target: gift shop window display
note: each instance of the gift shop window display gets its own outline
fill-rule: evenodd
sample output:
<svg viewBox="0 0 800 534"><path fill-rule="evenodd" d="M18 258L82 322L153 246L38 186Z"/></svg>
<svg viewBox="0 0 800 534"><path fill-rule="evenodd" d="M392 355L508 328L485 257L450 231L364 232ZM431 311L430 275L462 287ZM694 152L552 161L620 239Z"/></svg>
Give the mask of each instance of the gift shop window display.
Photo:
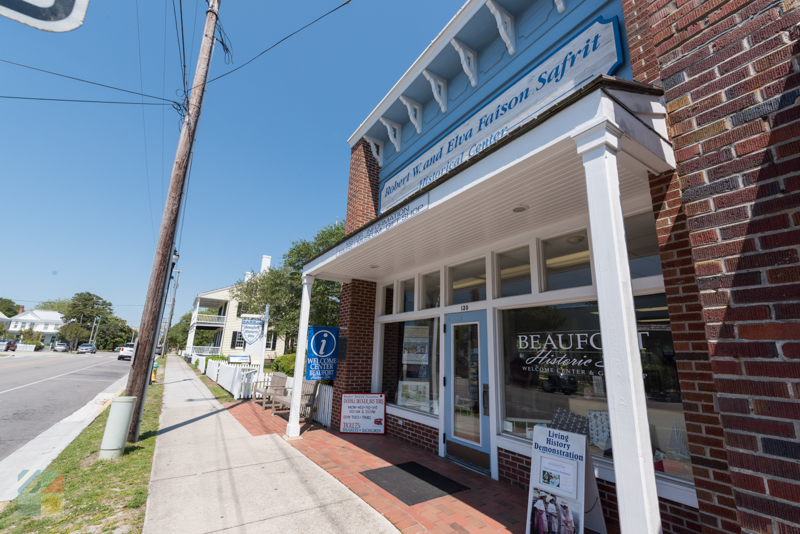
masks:
<svg viewBox="0 0 800 534"><path fill-rule="evenodd" d="M609 386L603 371L603 350L597 302L572 303L501 310L504 384L503 432L531 440L534 425L539 425L587 435L592 456L612 459L614 449L609 430L609 412L606 393ZM634 297L640 351L654 466L656 471L688 480L692 479L691 463L686 440L686 430L665 293Z"/></svg>

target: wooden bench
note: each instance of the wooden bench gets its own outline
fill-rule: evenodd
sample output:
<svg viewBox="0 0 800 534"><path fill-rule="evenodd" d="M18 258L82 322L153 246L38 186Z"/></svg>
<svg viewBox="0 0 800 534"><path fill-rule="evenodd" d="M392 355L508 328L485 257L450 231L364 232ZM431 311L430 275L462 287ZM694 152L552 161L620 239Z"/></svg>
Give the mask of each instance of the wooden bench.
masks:
<svg viewBox="0 0 800 534"><path fill-rule="evenodd" d="M316 401L319 385L319 381L302 381L300 406L302 411L303 408L309 408L309 417L312 418L316 408ZM286 395L273 395L271 407L272 411L271 415L275 415L276 410L276 406L283 406L286 408L278 411L284 411L289 410L291 406L292 396Z"/></svg>
<svg viewBox="0 0 800 534"><path fill-rule="evenodd" d="M272 373L269 385L263 388L255 388L253 397L254 397L253 403L259 402L255 397L257 394L261 394L261 409L264 410L267 404L267 398L271 399L275 396L282 396L286 395L286 389L285 385L288 378L286 374L278 372Z"/></svg>

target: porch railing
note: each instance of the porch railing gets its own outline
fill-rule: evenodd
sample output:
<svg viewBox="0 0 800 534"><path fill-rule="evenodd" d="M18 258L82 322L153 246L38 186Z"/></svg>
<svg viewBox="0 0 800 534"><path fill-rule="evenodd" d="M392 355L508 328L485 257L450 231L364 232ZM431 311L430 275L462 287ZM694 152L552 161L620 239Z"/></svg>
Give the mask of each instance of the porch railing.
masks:
<svg viewBox="0 0 800 534"><path fill-rule="evenodd" d="M198 314L195 323L210 323L215 324L224 325L226 316L211 315L203 314Z"/></svg>
<svg viewBox="0 0 800 534"><path fill-rule="evenodd" d="M216 355L220 355L221 351L221 347L196 346L190 348L190 353L205 356Z"/></svg>

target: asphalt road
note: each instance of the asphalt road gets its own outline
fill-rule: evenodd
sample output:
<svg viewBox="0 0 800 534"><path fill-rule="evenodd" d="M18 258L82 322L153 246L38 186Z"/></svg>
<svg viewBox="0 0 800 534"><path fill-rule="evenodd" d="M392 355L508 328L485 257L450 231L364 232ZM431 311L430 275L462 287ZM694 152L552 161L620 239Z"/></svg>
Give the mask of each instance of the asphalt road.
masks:
<svg viewBox="0 0 800 534"><path fill-rule="evenodd" d="M62 353L49 353L10 357L0 357L0 461L55 424L84 406L97 395L129 371L131 361L117 361L117 353L100 352L92 355L82 355Z"/></svg>

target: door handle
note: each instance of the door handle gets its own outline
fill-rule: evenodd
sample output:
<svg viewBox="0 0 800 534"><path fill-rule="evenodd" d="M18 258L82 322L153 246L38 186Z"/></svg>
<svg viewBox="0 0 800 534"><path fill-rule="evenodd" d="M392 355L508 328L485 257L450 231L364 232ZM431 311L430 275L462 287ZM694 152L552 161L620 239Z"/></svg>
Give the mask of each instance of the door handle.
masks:
<svg viewBox="0 0 800 534"><path fill-rule="evenodd" d="M483 415L488 417L489 413L489 384L483 384Z"/></svg>

